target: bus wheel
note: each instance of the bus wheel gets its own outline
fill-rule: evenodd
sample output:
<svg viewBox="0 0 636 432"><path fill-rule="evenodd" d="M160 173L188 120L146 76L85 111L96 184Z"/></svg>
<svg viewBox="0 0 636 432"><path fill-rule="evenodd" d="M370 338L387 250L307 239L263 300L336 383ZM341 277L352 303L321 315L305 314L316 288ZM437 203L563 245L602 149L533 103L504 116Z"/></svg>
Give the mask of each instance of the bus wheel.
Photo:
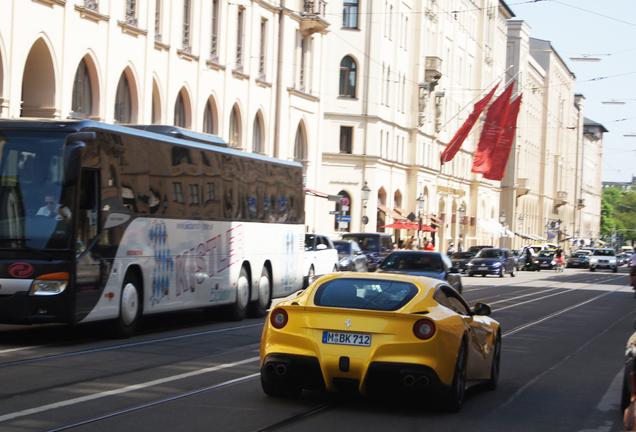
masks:
<svg viewBox="0 0 636 432"><path fill-rule="evenodd" d="M140 303L140 293L136 276L130 271L124 280L121 292L119 315L115 322L115 336L119 338L128 338L132 335L139 320L141 310Z"/></svg>
<svg viewBox="0 0 636 432"><path fill-rule="evenodd" d="M233 304L228 306L226 310L226 318L230 321L240 321L245 317L250 295L250 285L247 270L242 266L236 286L236 300Z"/></svg>
<svg viewBox="0 0 636 432"><path fill-rule="evenodd" d="M257 300L250 302L247 312L248 316L256 318L264 317L267 313L271 300L271 278L267 268L263 268L262 274L259 281L258 288L258 294L259 296Z"/></svg>

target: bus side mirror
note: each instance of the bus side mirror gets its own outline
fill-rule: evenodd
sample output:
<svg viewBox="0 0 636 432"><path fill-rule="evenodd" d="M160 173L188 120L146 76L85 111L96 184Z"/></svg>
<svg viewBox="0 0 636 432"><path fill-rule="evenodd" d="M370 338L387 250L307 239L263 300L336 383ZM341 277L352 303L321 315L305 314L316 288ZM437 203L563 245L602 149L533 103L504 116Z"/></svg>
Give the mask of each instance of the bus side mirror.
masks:
<svg viewBox="0 0 636 432"><path fill-rule="evenodd" d="M76 184L79 179L81 168L81 162L85 146L84 142L93 142L96 138L96 132L76 132L68 135L66 139L64 154L64 186L70 186Z"/></svg>

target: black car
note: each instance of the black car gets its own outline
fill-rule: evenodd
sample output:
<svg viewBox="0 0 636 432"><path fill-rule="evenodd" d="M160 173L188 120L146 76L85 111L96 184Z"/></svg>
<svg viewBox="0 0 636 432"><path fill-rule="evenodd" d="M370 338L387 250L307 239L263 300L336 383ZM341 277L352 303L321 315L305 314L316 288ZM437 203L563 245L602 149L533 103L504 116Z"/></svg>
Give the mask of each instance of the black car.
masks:
<svg viewBox="0 0 636 432"><path fill-rule="evenodd" d="M378 272L396 273L429 277L446 281L457 291L461 293L463 288L461 278L461 274L457 268L453 266L451 261L446 254L428 251L395 251L385 258L378 268Z"/></svg>
<svg viewBox="0 0 636 432"><path fill-rule="evenodd" d="M472 246L466 251L469 252L478 253L480 250L488 248L494 248L494 246L490 245L480 245L476 246Z"/></svg>
<svg viewBox="0 0 636 432"><path fill-rule="evenodd" d="M342 237L343 240L353 240L357 242L359 246L366 255L368 259L368 267L369 271L375 271L380 262L393 251L393 243L391 235L387 233L345 233Z"/></svg>
<svg viewBox="0 0 636 432"><path fill-rule="evenodd" d="M557 250L542 250L537 255L534 260L536 264L538 264L539 268L544 269L554 269L556 266L556 259L555 255Z"/></svg>
<svg viewBox="0 0 636 432"><path fill-rule="evenodd" d="M507 272L514 278L516 275L516 260L511 250L499 248L486 248L478 252L467 265L467 271L469 277L479 273L483 276L490 275L498 275L503 278Z"/></svg>
<svg viewBox="0 0 636 432"><path fill-rule="evenodd" d="M466 265L472 258L477 253L473 252L456 252L449 256L454 267L458 268L462 273L466 273Z"/></svg>
<svg viewBox="0 0 636 432"><path fill-rule="evenodd" d="M519 271L523 270L526 266L527 255L521 250L512 250L512 252L516 260L516 265L517 271Z"/></svg>
<svg viewBox="0 0 636 432"><path fill-rule="evenodd" d="M356 242L352 240L337 240L333 242L335 247L338 252L339 263L338 264L340 271L347 271L368 272L368 258L360 248Z"/></svg>
<svg viewBox="0 0 636 432"><path fill-rule="evenodd" d="M572 267L589 268L589 258L592 252L588 251L576 251L569 256L566 261L566 267L570 268Z"/></svg>

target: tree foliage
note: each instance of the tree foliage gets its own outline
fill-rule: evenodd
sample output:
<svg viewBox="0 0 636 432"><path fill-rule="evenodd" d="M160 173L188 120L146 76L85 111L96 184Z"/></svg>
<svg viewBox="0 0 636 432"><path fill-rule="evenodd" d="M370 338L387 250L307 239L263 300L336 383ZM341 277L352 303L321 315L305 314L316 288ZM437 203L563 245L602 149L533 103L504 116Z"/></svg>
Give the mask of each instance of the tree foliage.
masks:
<svg viewBox="0 0 636 432"><path fill-rule="evenodd" d="M636 240L636 192L632 191L621 191L617 188L612 187L604 190L602 195L601 206L601 236L611 239L613 230L616 229L616 236L625 240Z"/></svg>

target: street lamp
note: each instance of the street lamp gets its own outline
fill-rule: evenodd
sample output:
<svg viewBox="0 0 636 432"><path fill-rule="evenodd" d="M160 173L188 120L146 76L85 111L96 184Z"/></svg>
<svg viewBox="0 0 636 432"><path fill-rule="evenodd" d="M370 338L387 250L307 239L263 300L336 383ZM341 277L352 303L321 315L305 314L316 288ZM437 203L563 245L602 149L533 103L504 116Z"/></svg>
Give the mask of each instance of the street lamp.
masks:
<svg viewBox="0 0 636 432"><path fill-rule="evenodd" d="M422 219L422 214L425 200L422 193L420 193L420 194L416 200L417 202L417 208L419 221L418 236L418 247L421 248L421 241Z"/></svg>
<svg viewBox="0 0 636 432"><path fill-rule="evenodd" d="M462 202L458 210L459 215L460 231L459 235L460 239L458 247L458 252L463 252L463 230L464 218L466 213L466 209L464 203Z"/></svg>
<svg viewBox="0 0 636 432"><path fill-rule="evenodd" d="M507 225L506 224L506 219L507 219L505 211L502 211L500 217L499 216L499 221L502 225L504 230L502 237L501 243L505 246L505 240L503 240L503 238L506 234Z"/></svg>
<svg viewBox="0 0 636 432"><path fill-rule="evenodd" d="M362 221L363 225L362 229L363 233L365 231L364 226L369 223L368 222L368 218L366 215L367 202L368 202L371 190L368 185L367 181L365 181L364 185L361 190L362 191L363 213Z"/></svg>

